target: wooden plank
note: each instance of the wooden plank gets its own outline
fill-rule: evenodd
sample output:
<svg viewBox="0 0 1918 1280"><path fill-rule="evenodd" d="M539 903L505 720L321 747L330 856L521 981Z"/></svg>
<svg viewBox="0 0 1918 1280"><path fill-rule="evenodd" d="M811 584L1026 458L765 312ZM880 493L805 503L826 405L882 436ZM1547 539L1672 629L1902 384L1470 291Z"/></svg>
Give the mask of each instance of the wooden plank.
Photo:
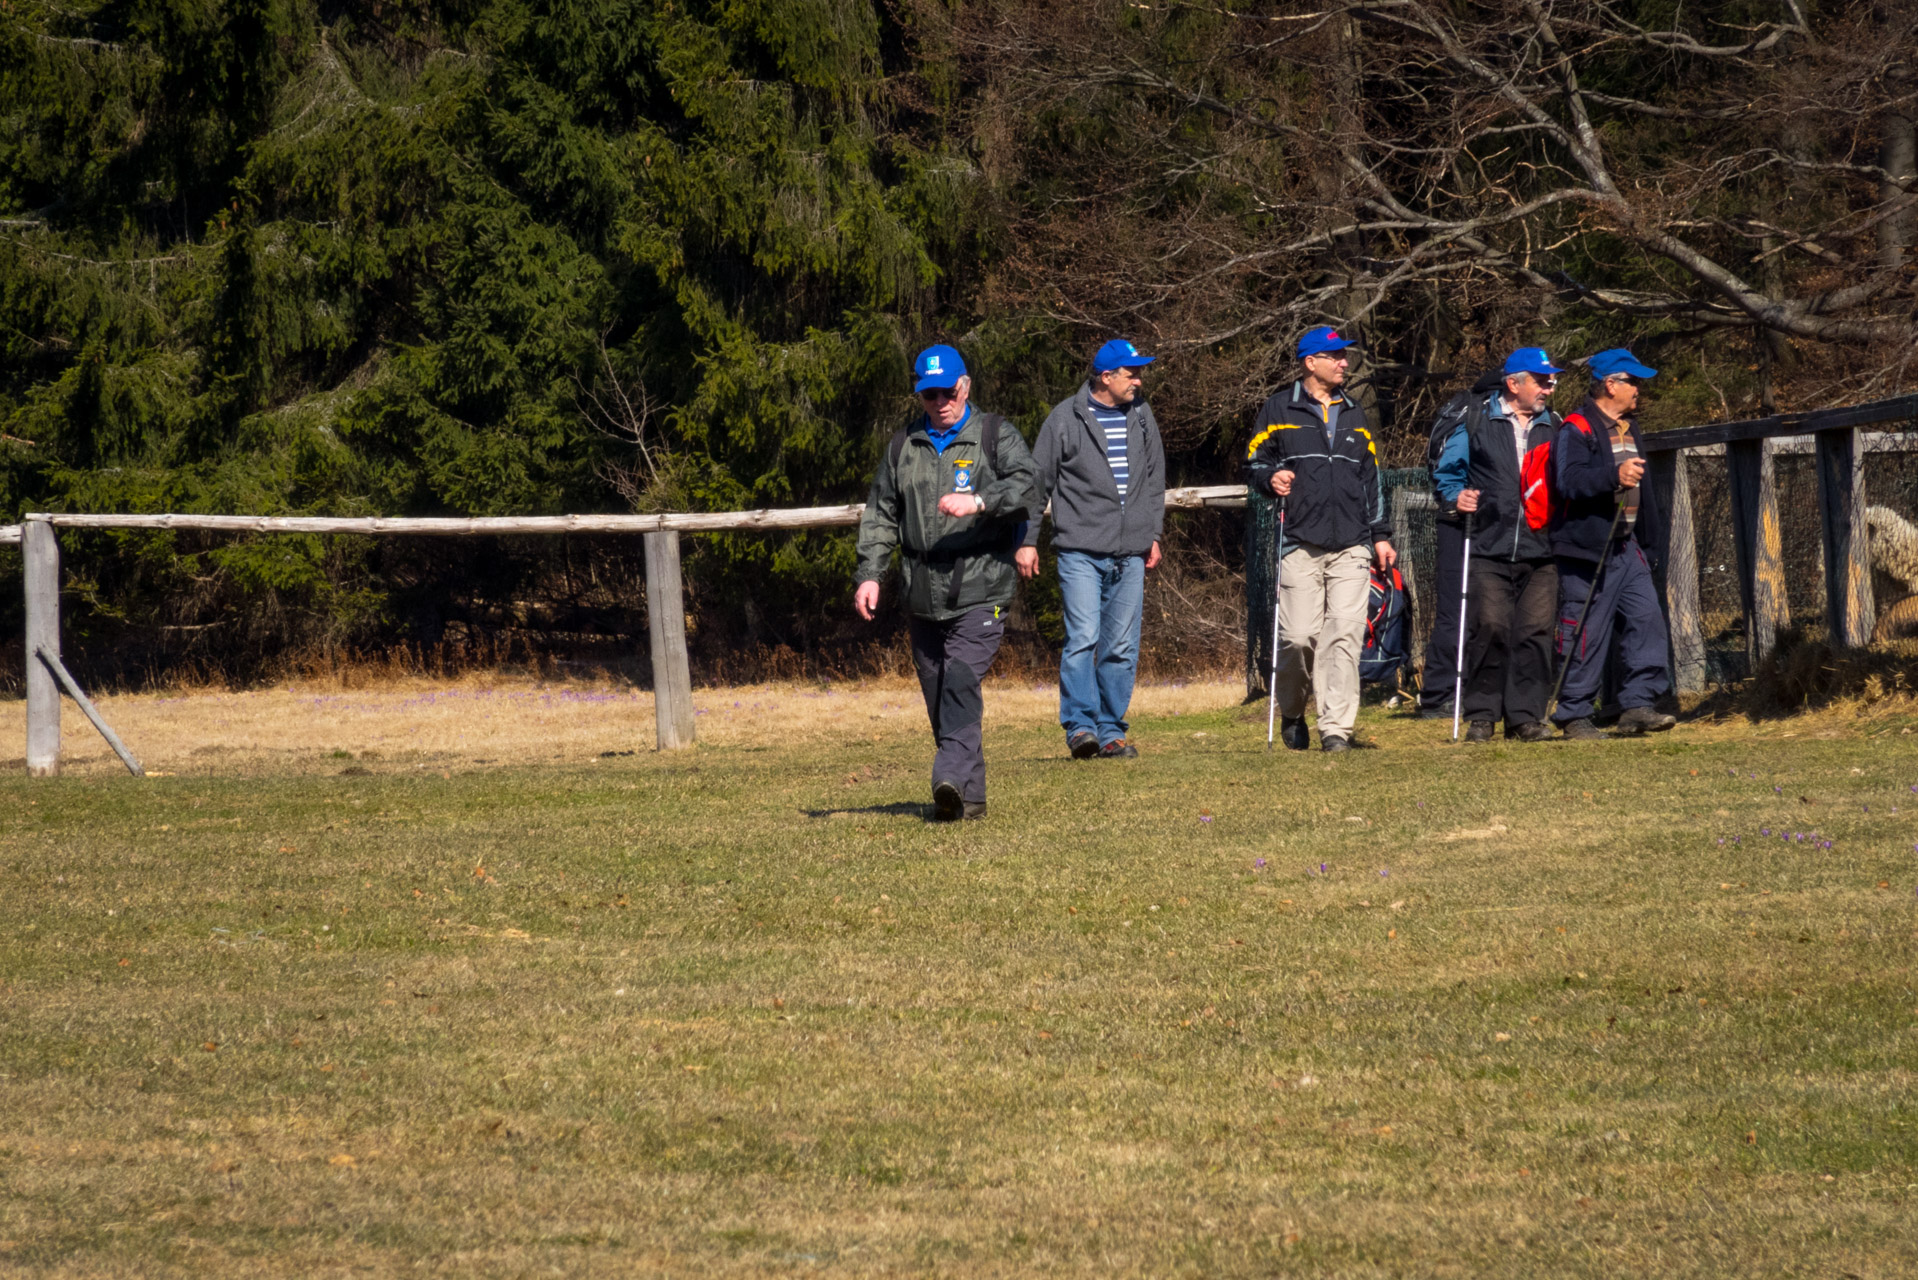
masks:
<svg viewBox="0 0 1918 1280"><path fill-rule="evenodd" d="M1811 413L1782 413L1763 418L1750 418L1740 422L1717 422L1701 427L1682 427L1675 431L1652 431L1645 435L1645 453L1662 453L1668 449L1692 449L1700 445L1727 444L1743 440L1762 440L1774 436L1792 436L1847 427L1868 427L1881 423L1908 422L1918 417L1918 396L1902 396L1889 400L1878 400L1841 409L1821 409Z"/></svg>
<svg viewBox="0 0 1918 1280"><path fill-rule="evenodd" d="M34 655L44 663L60 685L75 702L128 770L136 777L146 777L143 768L122 741L107 724L95 705L80 687L57 656L49 654L45 648L35 648Z"/></svg>
<svg viewBox="0 0 1918 1280"><path fill-rule="evenodd" d="M22 527L18 525L0 525L0 544L19 544L22 540Z"/></svg>
<svg viewBox="0 0 1918 1280"><path fill-rule="evenodd" d="M1728 477L1741 592L1747 631L1747 654L1753 671L1774 650L1778 631L1789 627L1790 621L1783 570L1781 538L1772 460L1763 438L1727 442Z"/></svg>
<svg viewBox="0 0 1918 1280"><path fill-rule="evenodd" d="M1875 621L1868 544L1863 454L1855 427L1824 430L1816 435L1816 458L1824 558L1827 633L1832 645L1859 649L1869 644Z"/></svg>
<svg viewBox="0 0 1918 1280"><path fill-rule="evenodd" d="M1674 689L1678 694L1703 692L1706 682L1706 660L1700 604L1696 533L1685 454L1681 450L1648 455L1646 485L1656 499L1651 505L1665 514L1665 527L1650 534L1661 552L1655 578L1664 606L1668 627L1669 653Z"/></svg>
<svg viewBox="0 0 1918 1280"><path fill-rule="evenodd" d="M58 533L47 522L28 519L23 526L26 680L26 764L30 776L51 777L59 772L61 728L61 694L53 673L35 655L42 652L60 656L59 584L60 580Z"/></svg>
<svg viewBox="0 0 1918 1280"><path fill-rule="evenodd" d="M678 532L647 533L644 540L647 581L648 613L656 710L656 747L663 750L691 747L695 740L694 712L691 695Z"/></svg>

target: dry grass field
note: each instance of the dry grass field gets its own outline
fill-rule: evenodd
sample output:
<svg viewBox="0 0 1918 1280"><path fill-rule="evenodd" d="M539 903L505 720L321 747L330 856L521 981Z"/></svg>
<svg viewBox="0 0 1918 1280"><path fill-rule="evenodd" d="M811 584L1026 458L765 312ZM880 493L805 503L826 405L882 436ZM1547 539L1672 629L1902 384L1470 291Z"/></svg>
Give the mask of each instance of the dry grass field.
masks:
<svg viewBox="0 0 1918 1280"><path fill-rule="evenodd" d="M1360 729L1383 748L1338 758L1265 753L1263 707L1240 710L1229 685L1142 688L1137 762L1066 760L1046 689L995 685L988 699L992 818L951 828L926 823L924 714L908 684L701 690L698 749L652 753L650 700L613 687L497 681L107 698L104 713L159 777L128 778L69 708L67 776L0 779L0 1273L49 1276L690 1275L1906 1276L1918 1273L1918 707L1897 702L1788 720L1689 724L1656 740L1454 748L1439 728L1368 709ZM0 706L0 734L22 737L16 702Z"/></svg>

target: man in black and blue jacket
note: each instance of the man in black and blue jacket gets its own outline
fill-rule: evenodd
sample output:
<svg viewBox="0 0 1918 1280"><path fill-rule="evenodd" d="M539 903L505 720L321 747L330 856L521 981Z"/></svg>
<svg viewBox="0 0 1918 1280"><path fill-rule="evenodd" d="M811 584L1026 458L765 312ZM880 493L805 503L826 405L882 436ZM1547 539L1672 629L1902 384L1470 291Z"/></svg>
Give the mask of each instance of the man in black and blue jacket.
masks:
<svg viewBox="0 0 1918 1280"><path fill-rule="evenodd" d="M1553 493L1548 464L1559 422L1547 404L1559 373L1541 347L1514 350L1504 364L1502 384L1462 418L1446 442L1433 475L1440 502L1472 519L1470 563L1467 573L1468 617L1462 716L1470 722L1466 741L1487 742L1501 718L1508 738L1535 742L1552 736L1545 719L1552 681L1552 626L1557 598L1557 569L1548 530Z"/></svg>
<svg viewBox="0 0 1918 1280"><path fill-rule="evenodd" d="M1388 569L1396 562L1377 464L1376 446L1363 409L1344 395L1350 343L1329 326L1305 333L1298 346L1304 375L1289 388L1272 396L1260 410L1247 453L1247 483L1281 498L1281 532L1287 552L1282 562L1278 622L1281 634L1275 691L1284 745L1297 751L1310 746L1305 717L1308 664L1322 750L1335 753L1351 748L1360 692L1359 659L1362 648L1373 559Z"/></svg>
<svg viewBox="0 0 1918 1280"><path fill-rule="evenodd" d="M1604 736L1591 719L1610 649L1616 636L1621 675L1617 731L1625 736L1671 729L1676 719L1655 709L1653 703L1670 691L1666 626L1646 551L1636 534L1648 491L1640 486L1645 468L1643 444L1631 416L1637 408L1642 384L1657 374L1622 347L1601 352L1588 361L1594 383L1585 404L1564 419L1554 449L1555 478L1561 501L1553 522L1552 543L1559 565L1558 653L1569 665L1553 718L1568 739L1589 739Z"/></svg>

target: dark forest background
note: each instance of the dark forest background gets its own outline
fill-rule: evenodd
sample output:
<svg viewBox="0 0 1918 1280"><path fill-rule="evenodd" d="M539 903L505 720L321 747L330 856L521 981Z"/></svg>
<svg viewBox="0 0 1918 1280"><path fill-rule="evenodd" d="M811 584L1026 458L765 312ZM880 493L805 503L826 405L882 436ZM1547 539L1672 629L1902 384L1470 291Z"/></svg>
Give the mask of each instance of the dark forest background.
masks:
<svg viewBox="0 0 1918 1280"><path fill-rule="evenodd" d="M1334 322L1363 338L1357 377L1398 463L1417 463L1433 407L1512 344L1535 341L1570 359L1625 342L1663 371L1645 419L1656 427L1893 395L1917 381L1917 5L1900 0L1378 0L1355 3L1150 3L1115 0L650 0L313 3L296 0L0 0L0 498L10 519L30 510L439 515L726 509L860 500L883 442L908 411L908 359L925 342L953 341L974 366L978 399L1033 432L1102 339L1120 333L1163 355L1149 384L1179 483L1231 481L1255 403L1292 374L1291 343L1305 325ZM501 662L644 651L643 581L636 539L460 541L67 534L67 642L97 679L250 678L340 653ZM851 532L685 540L698 674L852 665L876 636L850 620ZM1232 652L1233 517L1182 517L1156 605L1189 660ZM1043 587L1029 598L1041 639L1053 624Z"/></svg>

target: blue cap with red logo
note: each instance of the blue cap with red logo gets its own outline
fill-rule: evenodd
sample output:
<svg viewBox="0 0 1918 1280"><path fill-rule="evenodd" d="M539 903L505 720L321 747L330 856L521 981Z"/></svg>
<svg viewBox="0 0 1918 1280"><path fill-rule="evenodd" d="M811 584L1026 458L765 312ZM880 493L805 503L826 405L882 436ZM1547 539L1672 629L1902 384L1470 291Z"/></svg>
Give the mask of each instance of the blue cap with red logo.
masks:
<svg viewBox="0 0 1918 1280"><path fill-rule="evenodd" d="M931 346L919 353L914 362L915 394L932 389L949 389L955 387L959 379L967 375L966 366L958 351L950 346L941 344Z"/></svg>
<svg viewBox="0 0 1918 1280"><path fill-rule="evenodd" d="M1522 347L1513 351L1504 362L1503 373L1508 376L1524 373L1540 376L1552 376L1564 371L1552 365L1545 349L1538 347Z"/></svg>
<svg viewBox="0 0 1918 1280"><path fill-rule="evenodd" d="M1095 371L1106 372L1121 368L1138 368L1152 363L1155 358L1140 354L1132 342L1124 339L1114 339L1101 346L1093 358L1092 366Z"/></svg>
<svg viewBox="0 0 1918 1280"><path fill-rule="evenodd" d="M1320 326L1309 330L1299 339L1297 351L1298 357L1302 359L1307 356L1345 349L1355 345L1352 341L1345 339L1332 326Z"/></svg>

